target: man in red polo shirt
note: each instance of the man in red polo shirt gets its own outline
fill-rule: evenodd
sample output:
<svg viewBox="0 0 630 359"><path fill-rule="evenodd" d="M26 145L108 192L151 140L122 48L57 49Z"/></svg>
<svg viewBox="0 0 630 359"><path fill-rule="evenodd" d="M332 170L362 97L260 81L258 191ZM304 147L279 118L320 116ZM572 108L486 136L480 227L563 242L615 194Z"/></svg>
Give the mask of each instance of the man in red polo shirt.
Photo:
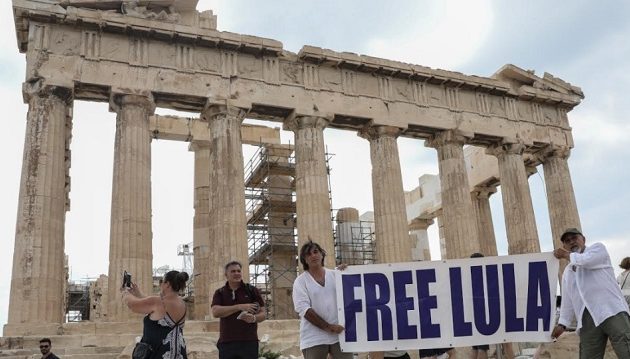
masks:
<svg viewBox="0 0 630 359"><path fill-rule="evenodd" d="M220 319L220 334L217 344L219 352L219 359L258 359L258 348L257 323L264 321L266 317L263 300L257 288L249 284L244 283L242 279L242 264L236 261L232 261L225 265L225 274L227 281L225 286L216 290L213 297L211 307L213 316Z"/></svg>

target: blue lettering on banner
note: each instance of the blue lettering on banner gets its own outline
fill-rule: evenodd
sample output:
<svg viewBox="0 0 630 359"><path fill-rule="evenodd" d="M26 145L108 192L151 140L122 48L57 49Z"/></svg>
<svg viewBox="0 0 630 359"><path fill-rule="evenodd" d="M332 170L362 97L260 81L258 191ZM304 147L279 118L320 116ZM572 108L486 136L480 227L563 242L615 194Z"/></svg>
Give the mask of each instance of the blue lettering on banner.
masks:
<svg viewBox="0 0 630 359"><path fill-rule="evenodd" d="M437 308L437 297L434 295L430 295L429 290L429 283L433 283L436 282L436 274L435 269L416 270L419 309L420 323L420 332L421 338L438 338L441 336L440 329L440 325L432 323L431 318L431 309Z"/></svg>
<svg viewBox="0 0 630 359"><path fill-rule="evenodd" d="M472 326L471 322L465 322L462 284L461 272L461 268L449 268L449 272L451 292L452 315L454 336L459 337L472 335Z"/></svg>
<svg viewBox="0 0 630 359"><path fill-rule="evenodd" d="M505 307L505 328L506 332L520 332L524 331L524 319L517 317L517 307L516 288L514 268L514 264L502 264L503 283Z"/></svg>
<svg viewBox="0 0 630 359"><path fill-rule="evenodd" d="M550 324L550 318L549 314L551 310L550 290L547 266L547 262L530 262L529 266L527 304L527 331L538 331L539 320L543 320L543 330L548 332ZM538 300L540 294L541 305L538 305Z"/></svg>
<svg viewBox="0 0 630 359"><path fill-rule="evenodd" d="M476 329L480 334L487 335L493 335L498 329L501 323L498 265L486 265L486 281L488 296L487 300L488 308L488 318L486 318L486 299L484 291L484 279L482 266L471 266L471 275L473 299L474 320Z"/></svg>
<svg viewBox="0 0 630 359"><path fill-rule="evenodd" d="M413 298L406 295L406 285L412 283L412 271L400 271L393 273L394 285L394 291L396 307L396 315L398 339L417 339L417 326L413 325L409 325L408 311L414 310L414 303Z"/></svg>
<svg viewBox="0 0 630 359"><path fill-rule="evenodd" d="M346 275L342 276L343 297L345 318L345 330L344 330L346 342L357 342L357 334L356 315L358 312L362 312L362 300L354 298L354 288L361 287L361 274L355 274L353 275Z"/></svg>
<svg viewBox="0 0 630 359"><path fill-rule="evenodd" d="M392 315L391 310L387 305L390 300L389 282L386 276L380 273L365 273L364 278L365 292L367 331L367 341L389 340L393 339ZM380 325L382 329L382 339L379 335L379 324L378 311L381 315ZM377 287L378 289L378 297L377 294Z"/></svg>

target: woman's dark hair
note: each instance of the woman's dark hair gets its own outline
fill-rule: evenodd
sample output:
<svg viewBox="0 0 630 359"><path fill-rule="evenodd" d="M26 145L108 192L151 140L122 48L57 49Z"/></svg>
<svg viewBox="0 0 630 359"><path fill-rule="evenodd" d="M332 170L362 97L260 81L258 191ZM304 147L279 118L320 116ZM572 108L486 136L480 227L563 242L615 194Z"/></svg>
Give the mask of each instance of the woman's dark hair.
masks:
<svg viewBox="0 0 630 359"><path fill-rule="evenodd" d="M474 253L469 257L472 258L480 258L485 256L481 253L477 252L475 253Z"/></svg>
<svg viewBox="0 0 630 359"><path fill-rule="evenodd" d="M164 282L169 283L171 287L174 291L178 292L185 288L187 282L190 276L185 272L181 272L174 270L167 272L164 276Z"/></svg>
<svg viewBox="0 0 630 359"><path fill-rule="evenodd" d="M301 247L300 252L299 258L300 262L302 265L304 270L308 270L310 268L309 267L305 259L306 255L312 251L312 250L317 249L322 255L322 265L324 264L324 260L326 256L326 253L319 244L315 243L310 240L307 242Z"/></svg>
<svg viewBox="0 0 630 359"><path fill-rule="evenodd" d="M630 269L630 257L625 257L621 262L619 266L623 269L626 270Z"/></svg>

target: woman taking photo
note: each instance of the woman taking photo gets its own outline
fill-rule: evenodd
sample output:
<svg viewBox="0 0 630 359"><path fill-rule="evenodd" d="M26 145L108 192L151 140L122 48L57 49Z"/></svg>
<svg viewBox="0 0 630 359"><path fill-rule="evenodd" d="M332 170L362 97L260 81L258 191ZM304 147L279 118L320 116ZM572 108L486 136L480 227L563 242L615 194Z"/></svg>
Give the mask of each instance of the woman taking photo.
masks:
<svg viewBox="0 0 630 359"><path fill-rule="evenodd" d="M130 288L122 288L123 300L132 312L146 314L143 320L143 334L141 342L149 345L151 349L148 358L153 359L187 359L186 347L183 335L183 329L186 313L186 305L178 293L185 288L189 276L186 272L168 271L160 282L160 289L159 296L144 296L134 282Z"/></svg>

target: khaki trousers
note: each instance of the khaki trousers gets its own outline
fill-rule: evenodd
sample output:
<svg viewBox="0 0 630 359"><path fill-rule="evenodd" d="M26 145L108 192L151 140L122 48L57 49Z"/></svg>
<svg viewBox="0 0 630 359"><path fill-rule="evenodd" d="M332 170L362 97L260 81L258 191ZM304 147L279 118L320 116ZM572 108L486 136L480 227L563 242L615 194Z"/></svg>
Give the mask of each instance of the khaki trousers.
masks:
<svg viewBox="0 0 630 359"><path fill-rule="evenodd" d="M610 340L612 346L619 359L630 359L630 316L625 312L621 312L613 316L608 318L598 326L595 326L593 319L589 312L585 309L582 320L582 327L580 330L580 359L594 359L603 358L608 340Z"/></svg>

